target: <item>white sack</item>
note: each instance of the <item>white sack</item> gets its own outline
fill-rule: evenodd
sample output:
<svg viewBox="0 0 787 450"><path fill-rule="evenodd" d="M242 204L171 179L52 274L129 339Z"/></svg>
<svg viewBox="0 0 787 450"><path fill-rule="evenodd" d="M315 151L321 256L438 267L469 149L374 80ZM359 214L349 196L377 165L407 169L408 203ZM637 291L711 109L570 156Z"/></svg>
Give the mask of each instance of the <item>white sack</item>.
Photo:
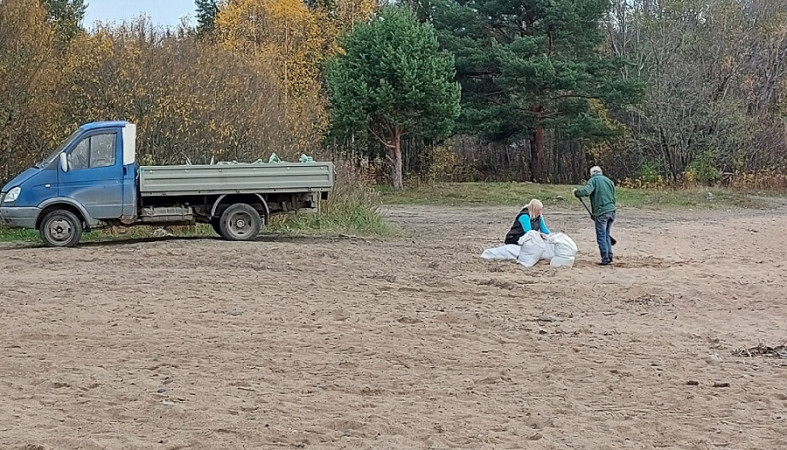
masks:
<svg viewBox="0 0 787 450"><path fill-rule="evenodd" d="M520 245L508 244L510 245L503 245L498 247L492 248L487 249L482 253L481 258L488 260L516 260L520 253Z"/></svg>
<svg viewBox="0 0 787 450"><path fill-rule="evenodd" d="M531 230L519 239L519 243L521 244L521 249L518 258L519 263L527 267L533 267L541 258L546 248L546 243L541 237L539 231Z"/></svg>
<svg viewBox="0 0 787 450"><path fill-rule="evenodd" d="M552 242L548 235L544 242L545 242L544 251L541 257L542 260L551 261L555 255L554 251L555 251L554 243Z"/></svg>
<svg viewBox="0 0 787 450"><path fill-rule="evenodd" d="M576 255L578 250L574 241L566 235L562 233L555 233L549 236L549 240L554 246L554 256L564 258L574 258Z"/></svg>
<svg viewBox="0 0 787 450"><path fill-rule="evenodd" d="M577 253L577 247L573 240L563 233L552 233L544 240L538 231L532 230L519 238L518 245L511 244L485 249L481 256L485 260L516 260L521 264L527 267L532 267L541 259L549 261L551 266L558 267L572 267Z"/></svg>

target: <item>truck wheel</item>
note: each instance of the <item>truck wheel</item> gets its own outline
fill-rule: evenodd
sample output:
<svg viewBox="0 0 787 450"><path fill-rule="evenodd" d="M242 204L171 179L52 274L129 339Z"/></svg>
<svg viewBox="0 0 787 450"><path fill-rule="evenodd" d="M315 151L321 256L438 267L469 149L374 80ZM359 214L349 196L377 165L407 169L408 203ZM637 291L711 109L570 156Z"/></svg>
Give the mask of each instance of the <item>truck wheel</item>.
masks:
<svg viewBox="0 0 787 450"><path fill-rule="evenodd" d="M243 203L230 205L222 214L219 222L220 234L227 240L239 241L252 240L258 235L261 227L261 218L259 214L254 208L247 204Z"/></svg>
<svg viewBox="0 0 787 450"><path fill-rule="evenodd" d="M80 219L73 213L67 210L56 210L47 214L43 219L40 225L40 235L45 244L50 247L74 247L79 241L82 234L82 224Z"/></svg>

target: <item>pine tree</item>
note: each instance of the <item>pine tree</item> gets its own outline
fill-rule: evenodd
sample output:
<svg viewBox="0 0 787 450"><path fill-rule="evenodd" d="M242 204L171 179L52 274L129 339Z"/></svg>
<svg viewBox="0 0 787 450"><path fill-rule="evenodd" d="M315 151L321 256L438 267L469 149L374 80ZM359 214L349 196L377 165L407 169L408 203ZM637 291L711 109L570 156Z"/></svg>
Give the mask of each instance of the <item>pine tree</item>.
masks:
<svg viewBox="0 0 787 450"><path fill-rule="evenodd" d="M69 43L73 37L84 30L81 24L86 14L87 6L83 0L42 0L48 12L48 20L54 24L58 43L63 47Z"/></svg>
<svg viewBox="0 0 787 450"><path fill-rule="evenodd" d="M609 0L449 0L435 7L434 19L442 44L456 55L457 76L463 87L463 124L466 131L478 133L490 140L507 142L525 139L530 141L531 177L537 181L544 181L544 130L549 129L557 130L566 138L605 138L616 132L598 113L600 109L636 101L639 85L620 79L620 69L625 62L605 56L600 50L605 38L600 26L609 6Z"/></svg>
<svg viewBox="0 0 787 450"><path fill-rule="evenodd" d="M195 0L198 24L197 29L200 35L209 35L215 29L215 20L219 10L218 4L217 0Z"/></svg>
<svg viewBox="0 0 787 450"><path fill-rule="evenodd" d="M358 25L353 32L339 42L346 53L330 61L327 78L333 118L332 125L337 135L372 135L388 149L392 168L392 182L395 190L403 189L401 139L405 136L420 136L432 139L443 139L451 134L455 120L459 114L460 86L454 80L454 61L450 54L440 50L432 25L418 23L414 13L408 9L388 6L382 9L380 16L367 23Z"/></svg>

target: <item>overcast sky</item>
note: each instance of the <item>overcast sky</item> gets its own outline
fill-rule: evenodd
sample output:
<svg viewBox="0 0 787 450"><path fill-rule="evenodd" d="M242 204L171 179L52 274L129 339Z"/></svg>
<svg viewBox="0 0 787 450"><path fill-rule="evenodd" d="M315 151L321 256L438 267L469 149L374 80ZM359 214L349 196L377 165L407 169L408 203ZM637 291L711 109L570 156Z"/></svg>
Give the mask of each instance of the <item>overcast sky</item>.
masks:
<svg viewBox="0 0 787 450"><path fill-rule="evenodd" d="M196 24L195 13L195 5L194 0L85 0L88 5L86 15L83 24L89 31L95 21L107 22L133 19L145 13L151 18L155 25L168 26L175 26L179 24L181 17L189 15L192 24Z"/></svg>

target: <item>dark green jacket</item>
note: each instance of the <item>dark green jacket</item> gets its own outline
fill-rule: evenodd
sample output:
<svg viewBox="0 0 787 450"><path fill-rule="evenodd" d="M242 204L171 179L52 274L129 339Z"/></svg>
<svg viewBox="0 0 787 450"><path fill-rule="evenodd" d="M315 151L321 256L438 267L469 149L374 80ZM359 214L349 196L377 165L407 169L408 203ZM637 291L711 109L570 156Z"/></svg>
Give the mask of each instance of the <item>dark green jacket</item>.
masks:
<svg viewBox="0 0 787 450"><path fill-rule="evenodd" d="M575 193L576 197L589 197L591 202L593 216L597 217L603 214L615 211L616 198L615 193L615 187L613 181L602 175L598 174L592 176L584 187L577 189Z"/></svg>

